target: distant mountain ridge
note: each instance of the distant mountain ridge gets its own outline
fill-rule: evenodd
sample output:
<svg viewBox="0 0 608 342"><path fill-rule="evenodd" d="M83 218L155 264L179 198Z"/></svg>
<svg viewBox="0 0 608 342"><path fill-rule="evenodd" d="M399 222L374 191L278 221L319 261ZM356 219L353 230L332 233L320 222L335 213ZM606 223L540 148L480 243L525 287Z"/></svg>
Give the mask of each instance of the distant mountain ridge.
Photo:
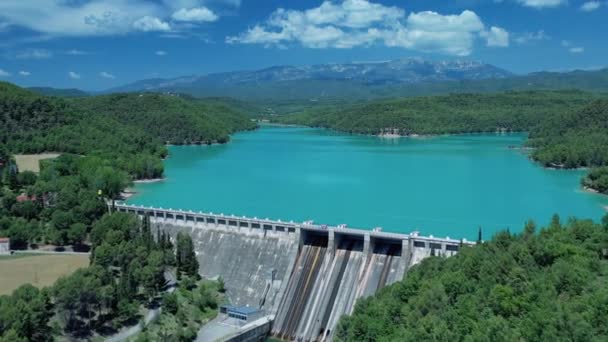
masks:
<svg viewBox="0 0 608 342"><path fill-rule="evenodd" d="M185 88L198 88L215 86L222 88L233 86L237 87L249 85L303 81L353 81L368 85L411 84L426 82L433 82L486 79L499 79L513 76L511 72L491 65L478 62L457 60L433 62L417 58L375 62L361 62L322 64L306 66L275 66L259 70L249 71L239 71L188 76L166 79L151 79L135 82L121 87L110 89L109 92L124 91L152 91Z"/></svg>
<svg viewBox="0 0 608 342"><path fill-rule="evenodd" d="M25 89L27 89L40 95L50 96L63 97L85 97L92 95L87 92L74 88L64 88L42 87L30 87Z"/></svg>

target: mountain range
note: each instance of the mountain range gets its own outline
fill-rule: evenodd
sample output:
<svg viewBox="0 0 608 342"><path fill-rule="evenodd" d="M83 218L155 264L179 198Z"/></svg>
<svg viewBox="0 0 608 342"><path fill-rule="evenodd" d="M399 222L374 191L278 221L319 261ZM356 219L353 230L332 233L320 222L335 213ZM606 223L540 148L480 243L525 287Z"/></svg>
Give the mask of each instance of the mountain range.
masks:
<svg viewBox="0 0 608 342"><path fill-rule="evenodd" d="M459 60L447 61L431 61L418 58L408 58L395 60L372 62L335 63L304 66L275 66L263 69L250 71L237 71L170 78L157 78L138 81L122 86L106 90L101 93L130 92L158 92L181 93L197 97L230 97L260 104L327 102L328 101L354 101L393 97L408 97L463 92L483 93L516 90L520 91L546 89L576 89L592 91L608 91L608 69L587 71L579 70L567 72L541 72L519 75L492 65L479 62ZM33 90L49 95L82 96L74 90L54 90L50 88L38 88Z"/></svg>

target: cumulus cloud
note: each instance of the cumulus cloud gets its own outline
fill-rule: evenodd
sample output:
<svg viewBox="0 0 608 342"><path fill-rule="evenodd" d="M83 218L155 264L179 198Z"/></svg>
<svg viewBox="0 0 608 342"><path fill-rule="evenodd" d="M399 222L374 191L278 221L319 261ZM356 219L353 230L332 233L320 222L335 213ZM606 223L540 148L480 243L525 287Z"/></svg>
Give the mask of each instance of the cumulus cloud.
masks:
<svg viewBox="0 0 608 342"><path fill-rule="evenodd" d="M17 73L21 76L22 76L26 77L31 75L32 74L28 71L22 71L24 70L20 71Z"/></svg>
<svg viewBox="0 0 608 342"><path fill-rule="evenodd" d="M0 77L10 77L11 75L10 73L2 69L0 69Z"/></svg>
<svg viewBox="0 0 608 342"><path fill-rule="evenodd" d="M210 22L217 21L219 16L202 3L216 2L218 6L238 6L240 1L228 0L205 1L199 0L164 0L160 1L138 0L0 0L0 30L13 26L33 31L52 38L66 36L96 36L125 34L135 32L162 32L178 30L190 30L193 26L186 23L199 22Z"/></svg>
<svg viewBox="0 0 608 342"><path fill-rule="evenodd" d="M567 0L517 0L519 3L527 7L535 8L539 9L544 8L558 7L559 6L567 3Z"/></svg>
<svg viewBox="0 0 608 342"><path fill-rule="evenodd" d="M213 12L209 9L205 7L197 7L189 9L182 8L172 14L172 19L176 21L189 22L211 22L216 21L219 17Z"/></svg>
<svg viewBox="0 0 608 342"><path fill-rule="evenodd" d="M508 32L501 28L492 27L486 33L484 24L475 12L466 10L458 14L446 15L430 11L411 13L407 16L403 9L370 2L366 0L346 0L341 3L326 1L317 7L302 11L279 8L265 21L236 36L230 36L225 39L229 43L256 44L271 45L282 47L290 43L297 43L309 48L348 48L381 44L391 47L400 47L420 51L442 53L452 55L465 56L471 53L475 40L480 36L485 36L489 46L508 46Z"/></svg>
<svg viewBox="0 0 608 342"><path fill-rule="evenodd" d="M133 22L133 27L137 30L145 32L160 31L167 31L171 30L170 24L156 17L150 16L145 16Z"/></svg>
<svg viewBox="0 0 608 342"><path fill-rule="evenodd" d="M0 20L9 24L26 28L30 30L54 36L76 36L107 35L127 33L138 29L139 25L133 25L137 21L147 17L153 18L165 15L164 7L154 2L139 0L102 0L80 1L52 0L1 0L0 5Z"/></svg>
<svg viewBox="0 0 608 342"><path fill-rule="evenodd" d="M159 51L155 51L155 54L158 56L166 56L168 53L166 51L162 50L157 50Z"/></svg>
<svg viewBox="0 0 608 342"><path fill-rule="evenodd" d="M99 73L99 76L103 78L110 79L115 79L116 77L114 75L104 71L103 71Z"/></svg>
<svg viewBox="0 0 608 342"><path fill-rule="evenodd" d="M521 44L525 44L529 42L546 40L550 40L552 38L547 34L546 34L544 30L540 30L536 32L526 32L517 36L514 40L516 43Z"/></svg>
<svg viewBox="0 0 608 342"><path fill-rule="evenodd" d="M68 73L68 77L72 79L77 80L81 78L81 75L78 73L71 71L69 72Z"/></svg>
<svg viewBox="0 0 608 342"><path fill-rule="evenodd" d="M509 33L502 28L493 26L487 31L483 31L480 33L481 37L485 38L487 46L496 47L509 47Z"/></svg>
<svg viewBox="0 0 608 342"><path fill-rule="evenodd" d="M14 58L21 59L47 59L52 57L53 55L51 51L43 49L27 49L16 54Z"/></svg>
<svg viewBox="0 0 608 342"><path fill-rule="evenodd" d="M590 12L594 11L601 7L601 5L600 1L588 1L584 3L583 3L580 8L581 11Z"/></svg>

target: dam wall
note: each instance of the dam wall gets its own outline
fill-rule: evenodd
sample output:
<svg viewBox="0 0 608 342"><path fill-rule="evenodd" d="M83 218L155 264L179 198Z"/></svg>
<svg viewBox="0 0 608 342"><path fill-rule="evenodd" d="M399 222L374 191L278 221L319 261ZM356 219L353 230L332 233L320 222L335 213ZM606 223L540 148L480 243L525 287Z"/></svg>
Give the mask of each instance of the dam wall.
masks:
<svg viewBox="0 0 608 342"><path fill-rule="evenodd" d="M273 312L278 302L277 297L286 274L289 274L290 268L297 253L298 241L295 233L283 234L270 231L253 231L248 228L238 228L234 229L224 226L217 226L199 222L185 222L177 223L170 219L158 218L151 218L152 230L159 228L174 237L180 232L191 235L199 264L199 273L202 277L209 278L222 277L225 283L226 294L231 304L238 306L248 306Z"/></svg>
<svg viewBox="0 0 608 342"><path fill-rule="evenodd" d="M441 256L453 256L462 245L471 245L469 241L444 238L426 237L415 234L400 234L312 224L311 222L299 223L158 208L151 208L118 204L116 210L149 217L153 226L175 236L179 231L192 235L202 277L212 278L221 276L225 281L228 297L232 305L256 307L275 317L270 331L273 336L285 340L310 341L329 341L341 315L352 313L357 299L372 295L382 288L403 278L411 266L432 255Z"/></svg>

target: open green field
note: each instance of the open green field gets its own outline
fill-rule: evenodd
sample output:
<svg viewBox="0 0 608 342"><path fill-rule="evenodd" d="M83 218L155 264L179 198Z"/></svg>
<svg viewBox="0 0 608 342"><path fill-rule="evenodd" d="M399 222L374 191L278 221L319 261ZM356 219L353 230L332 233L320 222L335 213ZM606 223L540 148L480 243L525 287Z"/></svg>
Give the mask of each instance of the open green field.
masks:
<svg viewBox="0 0 608 342"><path fill-rule="evenodd" d="M20 171L32 171L38 173L40 170L40 161L46 159L50 159L58 157L61 154L55 153L42 153L38 154L27 154L15 155L15 160Z"/></svg>
<svg viewBox="0 0 608 342"><path fill-rule="evenodd" d="M89 256L85 254L80 255L17 255L0 257L0 272L2 279L0 282L0 295L10 294L14 290L23 284L30 283L39 288L52 285L59 277L69 274L81 267L86 267L89 263Z"/></svg>

